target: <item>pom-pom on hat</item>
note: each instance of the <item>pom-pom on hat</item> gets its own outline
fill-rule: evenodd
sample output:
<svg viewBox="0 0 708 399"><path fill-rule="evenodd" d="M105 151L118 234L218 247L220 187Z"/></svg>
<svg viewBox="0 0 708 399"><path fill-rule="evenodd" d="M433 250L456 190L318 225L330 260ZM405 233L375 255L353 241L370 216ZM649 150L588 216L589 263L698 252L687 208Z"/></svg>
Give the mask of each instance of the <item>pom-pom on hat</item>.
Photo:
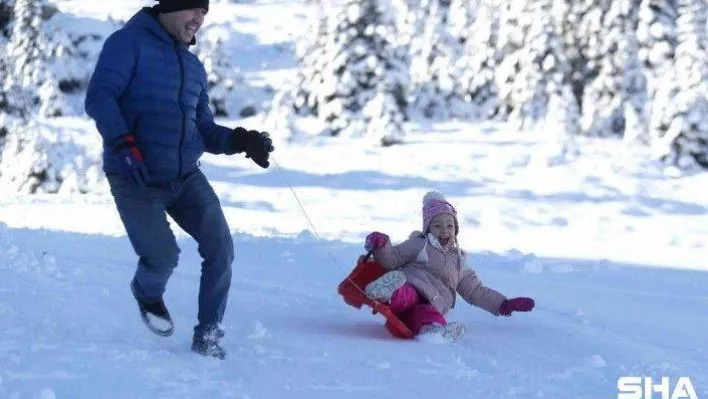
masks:
<svg viewBox="0 0 708 399"><path fill-rule="evenodd" d="M437 191L430 191L423 197L423 206L422 210L423 218L423 233L426 234L428 230L431 220L436 216L440 214L449 214L453 216L455 225L455 234L459 234L459 227L457 219L457 213L455 209L445 198L443 194Z"/></svg>

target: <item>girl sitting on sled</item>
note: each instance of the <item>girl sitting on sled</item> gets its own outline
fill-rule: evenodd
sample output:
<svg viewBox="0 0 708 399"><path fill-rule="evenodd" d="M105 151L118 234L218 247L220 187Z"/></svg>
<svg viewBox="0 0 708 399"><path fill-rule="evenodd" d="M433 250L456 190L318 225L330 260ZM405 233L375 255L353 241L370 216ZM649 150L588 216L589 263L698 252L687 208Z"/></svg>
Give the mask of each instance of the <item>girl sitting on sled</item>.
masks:
<svg viewBox="0 0 708 399"><path fill-rule="evenodd" d="M374 232L366 237L366 250L373 253L374 258L384 269L389 271L365 287L366 294L373 299L387 304L393 313L415 334L438 334L449 340L457 340L465 330L458 322L448 323L443 316L456 305L456 291L467 302L496 315L510 316L514 311L530 312L535 304L533 299L524 297L509 299L491 288L484 286L473 270L465 265L465 260L457 241L459 225L455 208L438 191L430 191L423 198L423 232L413 232L408 240L393 247L386 233Z"/></svg>

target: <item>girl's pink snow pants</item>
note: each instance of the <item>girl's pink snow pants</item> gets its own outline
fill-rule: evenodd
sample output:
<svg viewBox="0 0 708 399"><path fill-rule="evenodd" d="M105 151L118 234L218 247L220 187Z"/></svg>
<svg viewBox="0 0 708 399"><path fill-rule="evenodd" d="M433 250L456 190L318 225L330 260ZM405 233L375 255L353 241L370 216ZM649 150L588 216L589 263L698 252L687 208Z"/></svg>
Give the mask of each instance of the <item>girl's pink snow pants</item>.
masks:
<svg viewBox="0 0 708 399"><path fill-rule="evenodd" d="M421 328L425 325L433 323L438 323L442 325L448 324L442 314L435 309L412 285L407 283L393 293L389 306L391 310L413 333L417 335Z"/></svg>

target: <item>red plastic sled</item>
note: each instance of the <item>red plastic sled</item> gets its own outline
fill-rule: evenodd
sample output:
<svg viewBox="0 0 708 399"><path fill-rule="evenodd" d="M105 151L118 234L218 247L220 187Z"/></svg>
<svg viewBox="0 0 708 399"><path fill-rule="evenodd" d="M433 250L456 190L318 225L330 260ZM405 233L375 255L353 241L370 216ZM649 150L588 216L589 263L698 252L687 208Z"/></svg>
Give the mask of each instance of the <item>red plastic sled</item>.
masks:
<svg viewBox="0 0 708 399"><path fill-rule="evenodd" d="M384 274L385 270L376 262L372 260L365 260L369 258L368 255L362 262L358 263L354 269L338 286L338 292L346 303L356 308L361 308L362 305L366 305L372 308L374 314L379 313L383 315L386 319L385 328L394 336L398 338L407 339L413 338L413 333L397 316L393 314L387 305L367 297L364 291L366 285Z"/></svg>

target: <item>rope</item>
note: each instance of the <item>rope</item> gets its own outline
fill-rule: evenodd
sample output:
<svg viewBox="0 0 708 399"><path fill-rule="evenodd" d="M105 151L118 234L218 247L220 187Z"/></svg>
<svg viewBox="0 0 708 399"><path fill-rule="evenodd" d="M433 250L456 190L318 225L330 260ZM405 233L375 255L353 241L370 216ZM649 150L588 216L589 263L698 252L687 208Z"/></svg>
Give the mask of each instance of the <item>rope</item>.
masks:
<svg viewBox="0 0 708 399"><path fill-rule="evenodd" d="M339 267L339 265L336 260L327 247L324 243L322 238L315 227L311 219L305 210L303 205L293 187L290 183L285 176L285 174L277 161L271 155L270 158L276 166L281 177L285 183L290 189L298 205L302 215L304 216L319 242L325 250L334 263Z"/></svg>
<svg viewBox="0 0 708 399"><path fill-rule="evenodd" d="M283 170L271 153L270 159L276 166L279 173L284 182L289 188L295 198L301 213L305 218L321 245L337 267L341 267L324 243L323 239L318 232L306 211L294 188L287 179ZM378 303L377 301L367 295L364 290L360 287L347 275L346 279L350 281L354 287L371 300ZM371 252L366 254L366 260L371 256Z"/></svg>

